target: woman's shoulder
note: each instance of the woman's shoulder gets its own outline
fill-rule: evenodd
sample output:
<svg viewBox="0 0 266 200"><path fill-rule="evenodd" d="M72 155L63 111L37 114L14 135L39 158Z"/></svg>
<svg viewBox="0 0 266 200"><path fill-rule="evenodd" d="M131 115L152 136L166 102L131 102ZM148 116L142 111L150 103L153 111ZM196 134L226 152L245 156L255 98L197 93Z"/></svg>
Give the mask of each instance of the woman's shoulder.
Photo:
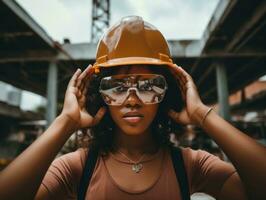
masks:
<svg viewBox="0 0 266 200"><path fill-rule="evenodd" d="M209 153L209 152L202 150L194 150L190 148L182 148L181 146L182 153L188 176L192 193L197 192L204 192L216 196L220 191L225 181L236 171L232 164L226 162L222 160L218 157Z"/></svg>
<svg viewBox="0 0 266 200"><path fill-rule="evenodd" d="M88 149L84 148L80 148L76 150L76 151L65 154L58 157L53 161L46 174L44 178L42 183L49 192L54 194L58 192L57 190L61 191L61 190L67 193L74 193L75 189L79 182L83 169Z"/></svg>
<svg viewBox="0 0 266 200"><path fill-rule="evenodd" d="M183 157L184 163L187 169L192 173L196 171L204 171L211 168L215 168L219 167L226 168L231 168L232 165L224 161L223 161L218 157L204 150L200 150L200 149L195 150L191 148L187 147L180 147Z"/></svg>
<svg viewBox="0 0 266 200"><path fill-rule="evenodd" d="M210 157L214 159L217 159L218 157L213 155L208 152L204 150L198 149L196 150L189 147L179 147L181 150L183 156L185 160L196 161L198 161L202 159L210 158Z"/></svg>
<svg viewBox="0 0 266 200"><path fill-rule="evenodd" d="M197 159L197 158L199 155L200 154L205 154L207 153L208 155L208 152L201 150L195 150L189 147L179 147L177 148L181 148L180 149L182 153L183 159L186 161L190 160L191 161Z"/></svg>
<svg viewBox="0 0 266 200"><path fill-rule="evenodd" d="M56 158L53 162L51 166L52 167L59 169L61 170L59 171L71 171L72 173L75 172L79 174L82 170L83 169L85 164L88 151L88 148L78 148L77 150L73 152L67 153Z"/></svg>
<svg viewBox="0 0 266 200"><path fill-rule="evenodd" d="M68 153L61 156L56 159L60 159L62 161L71 165L76 165L78 164L82 166L83 167L85 165L86 159L88 152L88 148L79 148L73 152Z"/></svg>

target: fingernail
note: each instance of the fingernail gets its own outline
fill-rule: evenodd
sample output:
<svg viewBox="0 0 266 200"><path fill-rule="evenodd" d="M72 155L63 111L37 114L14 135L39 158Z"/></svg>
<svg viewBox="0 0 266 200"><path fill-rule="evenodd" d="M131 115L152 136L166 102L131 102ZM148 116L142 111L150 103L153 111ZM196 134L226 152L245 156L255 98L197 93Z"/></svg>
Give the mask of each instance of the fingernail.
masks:
<svg viewBox="0 0 266 200"><path fill-rule="evenodd" d="M89 65L88 72L89 73L90 73L94 70L93 69L92 65Z"/></svg>

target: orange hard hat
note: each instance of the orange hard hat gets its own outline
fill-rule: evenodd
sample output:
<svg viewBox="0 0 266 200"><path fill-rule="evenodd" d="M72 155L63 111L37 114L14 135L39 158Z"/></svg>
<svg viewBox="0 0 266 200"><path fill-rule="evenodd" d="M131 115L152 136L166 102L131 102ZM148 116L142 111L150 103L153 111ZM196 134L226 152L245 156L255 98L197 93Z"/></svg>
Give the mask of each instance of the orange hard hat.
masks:
<svg viewBox="0 0 266 200"><path fill-rule="evenodd" d="M141 64L158 65L173 65L168 45L166 40L159 30L152 25L144 21L141 17L137 16L131 16L122 18L120 22L114 25L108 29L101 39L98 44L96 57L96 61L93 66L96 73L99 72L100 67L109 67L125 65Z"/></svg>

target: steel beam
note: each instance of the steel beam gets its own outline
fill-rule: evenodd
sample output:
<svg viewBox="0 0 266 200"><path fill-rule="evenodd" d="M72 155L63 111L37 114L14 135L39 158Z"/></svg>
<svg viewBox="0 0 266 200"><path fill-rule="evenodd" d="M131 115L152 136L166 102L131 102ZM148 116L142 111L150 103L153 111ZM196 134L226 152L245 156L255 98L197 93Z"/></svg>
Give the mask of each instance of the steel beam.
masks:
<svg viewBox="0 0 266 200"><path fill-rule="evenodd" d="M23 120L23 121L27 120L31 120L42 119L42 116L33 112L29 112L21 110L18 106L8 105L10 104L6 103L0 101L0 116L2 117L6 117L8 119L12 118L15 119Z"/></svg>
<svg viewBox="0 0 266 200"><path fill-rule="evenodd" d="M34 36L34 33L30 31L25 31L27 32L0 32L0 38L8 39L12 38L21 37L29 37Z"/></svg>
<svg viewBox="0 0 266 200"><path fill-rule="evenodd" d="M213 15L210 20L205 30L201 39L200 40L198 47L200 54L202 54L207 48L209 44L214 36L214 34L219 27L220 24L222 24L231 11L232 9L235 5L237 1L238 0L220 0L215 10ZM191 74L194 74L197 69L199 65L201 57L194 64L191 69Z"/></svg>
<svg viewBox="0 0 266 200"><path fill-rule="evenodd" d="M264 20L265 21L262 20L265 15L266 9L266 2L264 1L261 2L261 3L254 12L250 19L246 21L246 23L242 26L239 29L235 34L232 41L226 46L225 51L228 52L232 51L236 51L241 48L241 46L249 40L250 40L252 36L264 26L265 26L266 21ZM255 29L254 26L255 24L262 19L260 26L259 24ZM250 32L247 37L246 34L249 32Z"/></svg>
<svg viewBox="0 0 266 200"><path fill-rule="evenodd" d="M182 48L180 44L183 41L180 41L176 40L176 41L172 41L168 42L171 53L173 60L180 58L193 58L197 59L208 58L212 59L211 58L215 59L220 58L243 58L248 57L252 58L257 57L264 57L266 56L266 52L258 52L254 50L256 49L252 49L251 48L249 52L240 53L242 52L234 53L226 53L222 51L216 52L210 52L202 54L195 54L190 51L190 45L187 46ZM97 45L94 43L83 43L81 44L67 44L63 45L63 49L71 56L73 60L94 60L95 58L96 51ZM59 52L57 59L62 60L67 60L71 59ZM193 41L193 39L190 44L194 46L197 42L197 40ZM176 46L180 46L177 49Z"/></svg>
<svg viewBox="0 0 266 200"><path fill-rule="evenodd" d="M92 18L91 37L91 42L96 43L97 43L100 38L104 32L105 30L105 29L109 27L110 13L110 0L93 0L92 13Z"/></svg>
<svg viewBox="0 0 266 200"><path fill-rule="evenodd" d="M57 54L53 51L47 50L39 50L35 49L37 50L33 50L9 51L1 51L0 54L0 64L3 63L22 62L41 61L51 61L55 59L56 55Z"/></svg>

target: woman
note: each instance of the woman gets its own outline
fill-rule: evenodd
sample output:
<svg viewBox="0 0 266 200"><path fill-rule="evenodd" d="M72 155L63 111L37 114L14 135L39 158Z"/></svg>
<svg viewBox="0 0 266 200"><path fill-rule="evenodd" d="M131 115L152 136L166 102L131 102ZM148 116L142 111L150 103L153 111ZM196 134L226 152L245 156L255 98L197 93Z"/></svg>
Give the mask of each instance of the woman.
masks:
<svg viewBox="0 0 266 200"><path fill-rule="evenodd" d="M266 199L265 187L266 183L266 165L265 148L221 118L201 101L194 83L190 75L180 67L172 63L166 41L158 30L138 17L127 17L109 29L99 43L95 64L86 68L82 73L79 68L71 79L66 91L63 110L41 137L17 158L0 175L0 199L56 199L75 199L77 194L88 153L93 149L99 149L97 160L90 182L86 190L85 197L91 199L182 199L181 192L182 183L177 179L173 165L173 158L170 154L171 144L168 136L176 124L193 124L201 126L220 147L233 163L234 167L203 151L194 151L188 148L181 149L190 193L199 192L205 192L219 199ZM52 162L60 149L75 130L90 128L91 141L88 149L80 149L75 152L65 155ZM184 102L183 106L180 95Z"/></svg>

